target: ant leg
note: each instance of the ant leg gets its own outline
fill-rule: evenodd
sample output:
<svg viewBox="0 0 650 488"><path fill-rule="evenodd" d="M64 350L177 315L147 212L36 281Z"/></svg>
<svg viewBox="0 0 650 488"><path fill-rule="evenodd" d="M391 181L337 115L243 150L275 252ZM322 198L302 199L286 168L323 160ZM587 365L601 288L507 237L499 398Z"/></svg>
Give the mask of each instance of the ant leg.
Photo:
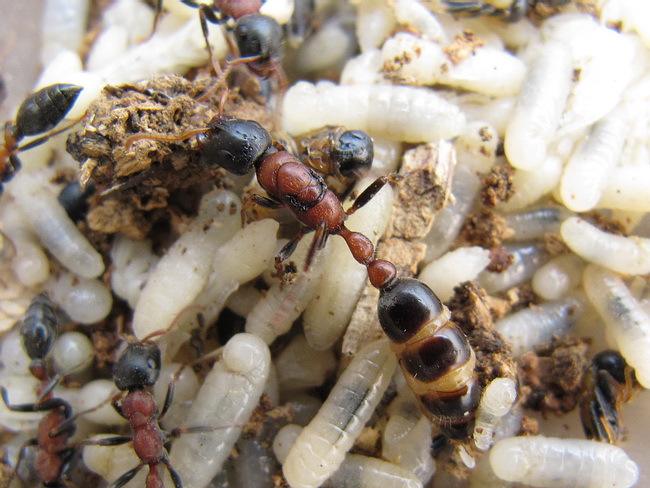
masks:
<svg viewBox="0 0 650 488"><path fill-rule="evenodd" d="M46 142L51 138L68 130L75 126L82 119L79 119L67 125L58 129L52 131L25 144L21 145L16 148L15 152L19 152L34 148Z"/></svg>
<svg viewBox="0 0 650 488"><path fill-rule="evenodd" d="M175 389L175 383L179 380L180 376L185 368L185 365L182 365L174 374L171 379L168 386L165 398L163 407L159 416L158 417L159 422L163 418L168 411L172 403Z"/></svg>
<svg viewBox="0 0 650 488"><path fill-rule="evenodd" d="M216 25L222 23L216 16L213 10L209 6L202 4L198 5L199 13L199 18L203 36L211 63L217 76L220 77L222 72L219 62L215 59L213 50L209 40L209 31L207 23L209 22Z"/></svg>
<svg viewBox="0 0 650 488"><path fill-rule="evenodd" d="M181 436L181 435L190 434L206 433L232 428L242 428L246 425L240 424L230 424L232 425L220 426L180 426L173 429L166 434L170 438L177 438Z"/></svg>
<svg viewBox="0 0 650 488"><path fill-rule="evenodd" d="M139 471L144 467L144 464L140 464L132 469L126 472L122 475L114 482L110 486L110 488L120 488L127 484L130 480L134 478Z"/></svg>
<svg viewBox="0 0 650 488"><path fill-rule="evenodd" d="M276 209L281 208L285 205L283 203L277 200L257 194L253 194L251 197L254 203L260 206L271 209Z"/></svg>
<svg viewBox="0 0 650 488"><path fill-rule="evenodd" d="M49 433L49 437L56 437L67 431L74 429L74 424L77 419L85 415L101 408L110 402L115 410L123 417L124 417L118 404L116 403L122 393L118 393L112 397L110 397L91 408L78 412L60 424L59 424L57 428Z"/></svg>
<svg viewBox="0 0 650 488"><path fill-rule="evenodd" d="M96 439L89 439L79 442L76 446L115 446L125 444L132 440L132 436L113 436L108 438Z"/></svg>
<svg viewBox="0 0 650 488"><path fill-rule="evenodd" d="M21 447L14 467L9 477L8 482L6 486L11 486L11 481L12 483L14 477L17 475L19 467L23 460L27 451L27 448L33 446L37 446L39 441L35 438L26 440Z"/></svg>
<svg viewBox="0 0 650 488"><path fill-rule="evenodd" d="M225 65L214 84L203 93L197 100L197 102L203 102L210 98L226 81L227 77L234 66L255 62L261 60L262 56L252 56L248 57L242 57L226 61Z"/></svg>
<svg viewBox="0 0 650 488"><path fill-rule="evenodd" d="M326 242L329 235L325 223L321 223L317 229L311 243L304 266L304 272L308 271L317 251L322 249Z"/></svg>
<svg viewBox="0 0 650 488"><path fill-rule="evenodd" d="M178 142L186 140L192 137L206 132L210 130L207 126L195 129L191 129L175 135L152 133L137 133L127 138L124 143L124 146L127 152L134 143L140 140L154 140L166 142Z"/></svg>
<svg viewBox="0 0 650 488"><path fill-rule="evenodd" d="M386 176L382 176L378 178L365 189L354 201L350 208L349 207L346 211L347 216L351 215L368 203L387 183L393 184L397 182L401 179L398 175L392 174Z"/></svg>
<svg viewBox="0 0 650 488"><path fill-rule="evenodd" d="M165 465L169 473L175 488L183 488L183 486L181 478L177 471L173 468L168 458L166 456L162 461Z"/></svg>
<svg viewBox="0 0 650 488"><path fill-rule="evenodd" d="M0 394L5 405L9 410L19 412L36 412L47 411L62 407L64 410L64 417L67 419L72 416L72 409L68 403L63 399L57 398L50 399L40 403L18 404L10 404L8 398L8 393L5 387L0 387Z"/></svg>
<svg viewBox="0 0 650 488"><path fill-rule="evenodd" d="M275 257L275 269L279 276L283 276L284 272L282 265L282 263L292 255L301 239L307 234L310 230L304 227L301 227L297 234L286 244L282 247L278 254Z"/></svg>
<svg viewBox="0 0 650 488"><path fill-rule="evenodd" d="M160 16L162 14L163 4L163 0L156 0L155 10L155 14L152 28L151 35L150 37L154 35L156 31Z"/></svg>

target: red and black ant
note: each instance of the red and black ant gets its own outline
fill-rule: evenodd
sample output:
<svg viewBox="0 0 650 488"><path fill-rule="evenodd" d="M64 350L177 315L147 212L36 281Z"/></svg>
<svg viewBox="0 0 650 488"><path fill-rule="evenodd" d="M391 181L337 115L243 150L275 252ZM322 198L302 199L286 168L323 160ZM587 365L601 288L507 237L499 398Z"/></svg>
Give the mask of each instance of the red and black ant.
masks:
<svg viewBox="0 0 650 488"><path fill-rule="evenodd" d="M58 129L22 145L18 144L25 136L35 136L51 130L63 120L74 104L83 87L69 84L53 84L37 91L26 98L19 107L15 122L7 121L4 127L4 145L0 147L0 193L2 189L2 183L9 181L20 168L21 164L17 153L33 148L45 142L50 138L70 128L69 126Z"/></svg>
<svg viewBox="0 0 650 488"><path fill-rule="evenodd" d="M219 165L231 173L243 175L255 170L259 183L269 196L254 195L254 202L270 208L287 207L303 225L300 231L288 244L283 247L276 258L277 267L292 254L301 238L310 231L315 231L305 267L309 266L316 251L324 246L329 235L339 235L345 240L354 258L367 267L370 280L375 287L382 288L396 276L396 268L391 262L374 258L374 246L368 238L357 232L350 231L345 225L345 219L367 203L385 184L395 180L390 176L381 176L359 195L348 210L344 210L339 199L327 186L322 176L304 164L288 151L276 149L267 130L255 121L225 118L221 117L212 122L207 128L193 129L177 136L150 134L136 134L126 141L127 149L132 143L142 139L155 139L173 142L197 136L201 162L207 165Z"/></svg>
<svg viewBox="0 0 650 488"><path fill-rule="evenodd" d="M316 231L304 267L308 267L316 251L324 246L329 235L339 235L344 239L355 260L366 266L371 284L380 290L378 312L380 324L391 341L409 385L415 393L426 415L441 426L449 437L465 437L469 431L480 396L481 389L474 373L475 355L466 337L457 325L451 321L449 311L427 285L418 280L398 278L395 264L375 257L373 243L361 233L350 231L345 225L346 218L370 201L385 184L395 182L395 176L382 176L369 185L355 200L349 209L344 210L338 197L329 189L321 176L284 149L275 147L268 131L255 121L219 117L204 128L191 130L176 136L137 134L127 140L127 146L140 139L156 139L174 142L196 136L201 160L205 165L217 165L235 174L243 175L255 170L259 184L267 192L267 196L256 196L255 201L263 206L288 208L303 226L297 235L283 247L276 258L278 267L295 249L300 239L308 232Z"/></svg>
<svg viewBox="0 0 650 488"><path fill-rule="evenodd" d="M31 374L41 381L38 401L30 404L10 404L7 390L0 386L0 393L7 408L12 411L21 412L48 412L39 423L37 437L26 442L19 454L14 471L16 474L27 446L36 446L37 450L35 465L35 470L39 480L47 487L63 487L65 483L64 479L70 467L70 462L74 453L74 448L68 445L69 438L74 434L75 428L71 407L65 400L53 397L52 391L58 380L58 375L53 378L49 376L45 362L45 358L49 353L57 336L58 320L54 306L45 295L39 295L31 303L22 322L20 331L24 347L31 360L30 367Z"/></svg>
<svg viewBox="0 0 650 488"><path fill-rule="evenodd" d="M113 368L113 377L115 384L120 391L127 393L120 403L118 398L113 399L112 404L116 411L129 422L132 434L128 436L115 436L97 440L85 441L85 445L114 446L132 441L134 451L141 461L139 465L120 476L110 487L117 488L124 486L146 465L149 469L146 480L146 488L163 488L164 484L159 469L160 464L165 465L176 488L182 488L182 482L179 474L174 470L169 461L165 446L170 437L174 437L180 434L181 429L176 429L170 434L163 432L159 423L172 404L174 389L174 379L169 385L162 410L159 413L152 389L159 376L161 367L161 351L155 343L145 341L128 344Z"/></svg>

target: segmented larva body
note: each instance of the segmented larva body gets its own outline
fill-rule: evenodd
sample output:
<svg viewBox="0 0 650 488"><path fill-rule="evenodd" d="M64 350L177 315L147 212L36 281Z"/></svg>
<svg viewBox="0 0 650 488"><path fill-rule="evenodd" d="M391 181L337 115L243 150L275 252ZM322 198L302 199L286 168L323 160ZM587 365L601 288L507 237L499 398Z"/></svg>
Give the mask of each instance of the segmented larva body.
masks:
<svg viewBox="0 0 650 488"><path fill-rule="evenodd" d="M499 441L490 451L490 463L497 476L506 481L519 482L536 487L549 487L570 486L574 488L628 488L634 485L639 476L638 467L625 453L621 448L604 443L587 440L548 438L540 436L512 437Z"/></svg>
<svg viewBox="0 0 650 488"><path fill-rule="evenodd" d="M424 413L444 431L451 438L465 438L480 397L480 386L474 374L475 355L466 337L456 324L450 320L450 312L425 283L414 279L397 279L381 290L378 307L379 321L384 331L392 341L392 348L397 356L408 385L417 398Z"/></svg>
<svg viewBox="0 0 650 488"><path fill-rule="evenodd" d="M476 447L482 450L487 450L493 441L495 431L501 420L511 409L517 398L517 388L516 383L513 379L507 378L496 378L486 387L481 399L477 413L477 418L474 429L473 436Z"/></svg>
<svg viewBox="0 0 650 488"><path fill-rule="evenodd" d="M349 450L381 399L392 377L396 364L394 356L383 339L369 344L358 353L341 376L318 413L299 435L283 463L283 473L291 488L315 488L322 485L342 464Z"/></svg>

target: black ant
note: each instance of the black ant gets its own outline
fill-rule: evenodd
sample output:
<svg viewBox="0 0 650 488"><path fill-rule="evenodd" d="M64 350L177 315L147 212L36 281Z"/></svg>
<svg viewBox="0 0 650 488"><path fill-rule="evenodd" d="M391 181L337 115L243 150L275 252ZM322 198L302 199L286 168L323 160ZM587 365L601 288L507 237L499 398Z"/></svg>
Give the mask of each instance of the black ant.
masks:
<svg viewBox="0 0 650 488"><path fill-rule="evenodd" d="M323 175L334 176L337 181L348 182L353 178L357 178L370 169L374 156L374 149L373 142L369 135L360 130L346 130L341 127L328 126L303 136L297 142L300 154L305 163Z"/></svg>
<svg viewBox="0 0 650 488"><path fill-rule="evenodd" d="M430 418L443 427L450 437L466 437L480 397L480 386L474 373L475 355L467 339L457 325L451 321L449 311L422 281L398 278L394 263L374 257L374 245L365 235L346 229L345 219L371 200L385 184L397 181L393 176L381 176L358 196L349 209L344 210L338 197L329 189L321 176L284 149L273 146L271 135L255 121L218 117L205 128L191 130L176 136L138 133L127 140L127 146L140 139L156 139L174 142L196 136L201 160L205 165L218 165L235 174L243 175L255 170L259 184L267 192L267 196L256 195L255 201L263 206L288 208L303 226L295 238L283 247L276 259L277 267L290 256L306 232L316 231L304 267L308 267L316 251L323 247L329 235L339 235L344 239L355 260L366 266L371 284L380 290L378 310L380 324L391 341L409 385L417 395L423 410Z"/></svg>
<svg viewBox="0 0 650 488"><path fill-rule="evenodd" d="M523 18L527 13L538 5L542 5L550 7L557 7L567 4L571 0L511 0L510 5L504 6L503 0L444 0L444 4L448 13L457 14L468 16L477 16L486 15L499 17L509 22L515 22Z"/></svg>
<svg viewBox="0 0 650 488"><path fill-rule="evenodd" d="M4 127L4 144L0 149L0 193L2 189L2 183L9 181L20 168L21 164L17 153L33 148L45 142L50 138L70 128L69 126L58 129L22 145L18 144L25 136L35 136L51 130L62 121L74 104L83 87L69 84L54 84L43 88L30 95L23 101L18 110L15 122L7 121Z"/></svg>
<svg viewBox="0 0 650 488"><path fill-rule="evenodd" d="M620 415L621 405L630 400L634 390L635 383L633 370L617 351L605 350L595 355L583 381L583 391L579 403L581 420L586 437L610 443L615 443L623 439L623 430Z"/></svg>
<svg viewBox="0 0 650 488"><path fill-rule="evenodd" d="M48 412L39 423L37 437L27 441L21 450L14 471L16 473L24 454L26 446L37 446L35 470L40 481L47 487L60 487L64 485L63 480L69 470L74 448L67 445L75 430L71 407L65 400L53 397L52 390L58 381L58 377L50 378L44 360L51 350L57 334L58 320L54 306L45 295L39 295L31 303L22 322L20 331L24 347L31 360L30 367L31 374L42 382L39 392L40 399L35 403L27 404L10 404L7 390L0 386L0 394L7 408L12 411L21 412Z"/></svg>

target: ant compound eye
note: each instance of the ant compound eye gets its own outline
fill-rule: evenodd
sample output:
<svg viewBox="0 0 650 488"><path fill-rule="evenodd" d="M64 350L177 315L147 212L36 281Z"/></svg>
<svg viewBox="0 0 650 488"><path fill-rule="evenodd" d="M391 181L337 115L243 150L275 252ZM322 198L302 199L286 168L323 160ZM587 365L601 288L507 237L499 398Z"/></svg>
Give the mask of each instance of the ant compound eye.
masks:
<svg viewBox="0 0 650 488"><path fill-rule="evenodd" d="M57 335L58 320L56 314L54 306L46 295L38 295L31 303L23 319L20 331L24 347L28 355L32 359L42 359L46 357L52 347Z"/></svg>
<svg viewBox="0 0 650 488"><path fill-rule="evenodd" d="M250 57L259 56L263 59L278 57L280 53L282 35L282 31L278 23L272 18L264 15L256 14L251 14L240 18L235 29L235 36L238 48L242 57Z"/></svg>
<svg viewBox="0 0 650 488"><path fill-rule="evenodd" d="M371 167L374 155L374 148L372 139L365 132L358 130L353 130L342 133L332 150L332 156L339 163L339 172L345 176L350 176L360 170L367 169Z"/></svg>
<svg viewBox="0 0 650 488"><path fill-rule="evenodd" d="M209 165L217 164L232 173L240 175L247 174L253 170L256 162L261 158L270 147L272 142L270 134L257 122L248 120L232 119L226 119L218 122L207 135L203 143L201 159L204 164Z"/></svg>
<svg viewBox="0 0 650 488"><path fill-rule="evenodd" d="M129 344L114 367L113 374L114 381L119 390L132 390L154 385L158 378L160 372L161 362L161 356L160 349L154 344L144 344L136 343Z"/></svg>

